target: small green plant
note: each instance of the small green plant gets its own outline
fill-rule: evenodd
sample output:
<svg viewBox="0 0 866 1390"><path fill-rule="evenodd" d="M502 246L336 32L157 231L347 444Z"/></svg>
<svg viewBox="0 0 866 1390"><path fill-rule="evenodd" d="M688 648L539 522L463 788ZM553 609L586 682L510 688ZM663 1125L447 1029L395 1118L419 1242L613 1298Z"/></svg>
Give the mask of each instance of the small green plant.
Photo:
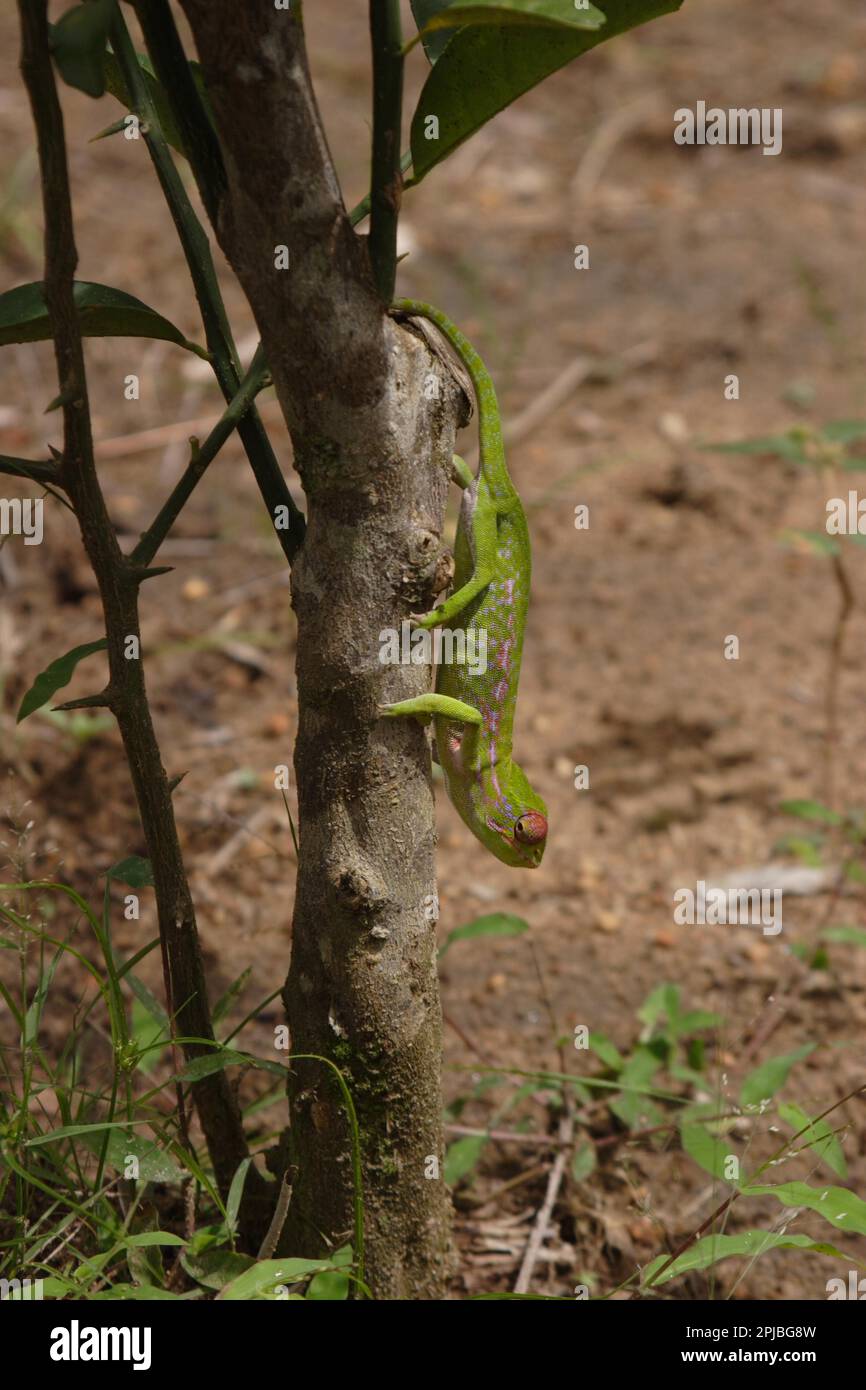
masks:
<svg viewBox="0 0 866 1390"><path fill-rule="evenodd" d="M272 1258L292 1192L286 1185L270 1231L257 1257L237 1249L240 1204L253 1157L241 1161L223 1202L209 1160L192 1140L185 1121L188 1086L200 1076L234 1066L273 1078L264 1093L246 1109L246 1118L282 1100L288 1068L229 1046L264 1004L260 1004L229 1029L228 1016L244 990L250 971L243 972L216 1004L213 1015L226 1035L204 1055L175 1071L178 1045L194 1040L178 1037L172 1021L137 972L140 964L159 943L154 939L124 961L116 956L110 933L111 886L116 883L139 890L152 884L149 862L134 855L109 869L99 914L69 885L45 880L0 885L0 949L19 956L17 990L0 982L0 991L13 1031L0 1051L0 1277L41 1278L43 1297L62 1299L342 1299L363 1290L363 1211L360 1185L356 1186L356 1219L352 1242L320 1260ZM63 961L75 961L91 987L81 992L62 1046L49 1044L42 1035L52 991L60 992ZM342 1090L354 1138L356 1179L360 1171L354 1108L342 1077L332 1068ZM103 1040L107 1063L94 1064L92 1038ZM97 964L88 940L73 944L80 925L97 948ZM60 926L64 905L75 912L67 931Z"/></svg>
<svg viewBox="0 0 866 1390"><path fill-rule="evenodd" d="M724 1020L716 1013L684 1009L678 986L664 982L652 991L637 1013L640 1029L630 1049L623 1052L610 1037L577 1027L573 1036L557 1037L561 1058L569 1047L595 1061L594 1070L527 1071L504 1067L471 1067L478 1077L472 1091L453 1102L448 1113L450 1131L461 1134L448 1148L445 1177L457 1190L458 1202L471 1203L471 1184L490 1142L527 1143L543 1155L545 1135L554 1153L566 1144L571 1181L583 1184L613 1148L633 1149L636 1144L668 1149L673 1142L717 1184L721 1199L711 1216L669 1253L657 1255L616 1289L601 1289L594 1275L592 1297L607 1297L625 1287L646 1298L674 1280L737 1257L744 1261L737 1283L761 1254L782 1247L833 1256L859 1267L863 1261L830 1240L791 1230L793 1208L822 1216L835 1233L866 1236L866 1203L848 1188L808 1180L822 1168L844 1181L848 1173L842 1143L850 1124L834 1125L832 1117L850 1100L866 1091L865 1085L821 1109L781 1097L797 1065L817 1049L812 1042L747 1069L735 1087L712 1053ZM776 1224L730 1232L726 1228L735 1205L771 1197L782 1205L782 1217ZM490 1107L493 1092L506 1087L506 1094L490 1111L487 1126L474 1128L459 1123L468 1107L480 1102ZM808 1161L807 1177L780 1183L765 1181L769 1171L800 1158ZM485 1295L492 1298L534 1297L519 1281L516 1293Z"/></svg>

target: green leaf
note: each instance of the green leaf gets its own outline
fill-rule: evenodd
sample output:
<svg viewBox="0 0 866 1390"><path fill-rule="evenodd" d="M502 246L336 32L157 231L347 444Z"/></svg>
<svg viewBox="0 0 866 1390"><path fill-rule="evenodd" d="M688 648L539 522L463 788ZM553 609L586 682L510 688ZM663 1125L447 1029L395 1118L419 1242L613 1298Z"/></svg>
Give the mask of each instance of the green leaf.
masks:
<svg viewBox="0 0 866 1390"><path fill-rule="evenodd" d="M680 1016L677 1021L676 1030L676 1037L682 1037L697 1032L719 1028L723 1021L720 1015L712 1012L700 1010L695 1010Z"/></svg>
<svg viewBox="0 0 866 1390"><path fill-rule="evenodd" d="M79 662L95 652L105 650L107 646L107 639L103 639L74 648L53 662L39 674L24 696L18 711L16 722L20 723L32 713L46 704L57 691L68 684Z"/></svg>
<svg viewBox="0 0 866 1390"><path fill-rule="evenodd" d="M448 30L432 30L428 28L431 19L450 6L452 0L411 0L411 7L415 21L420 33L425 52L431 64L435 63L452 36Z"/></svg>
<svg viewBox="0 0 866 1390"><path fill-rule="evenodd" d="M125 1128L128 1122L122 1121L111 1121L82 1123L63 1126L51 1131L43 1133L25 1141L25 1147L33 1148L71 1137L93 1134L114 1128Z"/></svg>
<svg viewBox="0 0 866 1390"><path fill-rule="evenodd" d="M577 1182L582 1182L592 1173L596 1166L596 1153L594 1145L589 1141L585 1141L574 1151L571 1169L573 1179Z"/></svg>
<svg viewBox="0 0 866 1390"><path fill-rule="evenodd" d="M348 1271L351 1266L353 1257L351 1246L344 1246L337 1250L332 1257L332 1263L337 1268L314 1275L306 1292L306 1301L344 1301L348 1298L349 1282Z"/></svg>
<svg viewBox="0 0 866 1390"><path fill-rule="evenodd" d="M155 1019L147 1005L137 998L133 998L130 1035L139 1053L138 1068L148 1074L152 1074L169 1040L168 1028ZM157 1042L162 1046L156 1047Z"/></svg>
<svg viewBox="0 0 866 1390"><path fill-rule="evenodd" d="M251 1055L228 1049L220 1049L211 1054L198 1057L186 1065L182 1071L169 1079L173 1081L193 1082L217 1073L232 1065L247 1065L257 1069L268 1071L285 1079L286 1075L286 1068L275 1062L259 1059Z"/></svg>
<svg viewBox="0 0 866 1390"><path fill-rule="evenodd" d="M122 1243L124 1247L139 1248L145 1248L153 1246L185 1246L187 1242L177 1234L165 1231L157 1230L131 1234L124 1237Z"/></svg>
<svg viewBox="0 0 866 1390"><path fill-rule="evenodd" d="M778 534L780 543L794 547L804 547L812 553L820 556L838 554L840 550L839 541L824 532L808 531L796 528L787 528Z"/></svg>
<svg viewBox="0 0 866 1390"><path fill-rule="evenodd" d="M644 1045L638 1045L628 1059L615 1084L624 1087L624 1093L608 1104L611 1112L629 1128L642 1127L660 1122L662 1118L661 1112L648 1096L650 1089L648 1084L662 1066L662 1060L654 1050Z"/></svg>
<svg viewBox="0 0 866 1390"><path fill-rule="evenodd" d="M649 1028L654 1027L663 1017L670 1022L677 1017L679 1010L679 987L664 981L650 993L637 1012L637 1018Z"/></svg>
<svg viewBox="0 0 866 1390"><path fill-rule="evenodd" d="M251 967L247 967L241 974L228 988L215 1005L212 1014L212 1021L215 1026L229 1011L235 1002L243 992L247 985L251 974Z"/></svg>
<svg viewBox="0 0 866 1390"><path fill-rule="evenodd" d="M775 847L777 852L794 854L802 863L810 867L822 867L821 841L819 837L807 838L803 836L790 835L783 837L777 843Z"/></svg>
<svg viewBox="0 0 866 1390"><path fill-rule="evenodd" d="M447 1186L453 1187L470 1174L476 1167L487 1141L486 1136L463 1136L449 1146L445 1158L445 1181Z"/></svg>
<svg viewBox="0 0 866 1390"><path fill-rule="evenodd" d="M522 934L529 929L529 924L522 918L506 913L495 913L482 916L450 932L439 953L440 959L454 942L479 937L514 937Z"/></svg>
<svg viewBox="0 0 866 1390"><path fill-rule="evenodd" d="M782 813L802 819L829 825L836 826L843 823L843 816L818 801L805 799L796 799L782 802L779 809Z"/></svg>
<svg viewBox="0 0 866 1390"><path fill-rule="evenodd" d="M187 1251L190 1256L197 1256L211 1252L217 1247L221 1248L225 1246L231 1235L224 1223L219 1223L197 1228L191 1236ZM247 1262L249 1266L255 1261L250 1257Z"/></svg>
<svg viewBox="0 0 866 1390"><path fill-rule="evenodd" d="M471 23L455 32L429 73L412 120L413 182L419 182L429 171L498 112L556 70L603 41L658 16L679 9L682 0L609 0L603 4L607 22L599 29L583 29L539 23L528 16L525 22L494 25ZM435 116L439 122L438 139L428 139L427 116ZM551 3L543 8L563 16L565 7Z"/></svg>
<svg viewBox="0 0 866 1390"><path fill-rule="evenodd" d="M866 437L866 420L840 420L825 425L821 432L825 438L833 442L849 443Z"/></svg>
<svg viewBox="0 0 866 1390"><path fill-rule="evenodd" d="M124 885L138 889L155 885L150 860L134 854L117 863L108 870L106 878L111 881L117 881Z"/></svg>
<svg viewBox="0 0 866 1390"><path fill-rule="evenodd" d="M625 1060L613 1042L603 1035L596 1032L590 1032L588 1039L589 1049L593 1051L607 1068L615 1072L621 1070Z"/></svg>
<svg viewBox="0 0 866 1390"><path fill-rule="evenodd" d="M237 1226L237 1220L247 1173L252 1162L252 1157L248 1156L242 1160L233 1176L226 1203L226 1223L230 1230L234 1231Z"/></svg>
<svg viewBox="0 0 866 1390"><path fill-rule="evenodd" d="M286 1259L259 1261L224 1287L216 1298L234 1301L264 1298L282 1285L301 1281L310 1275L331 1268L333 1262L325 1260Z"/></svg>
<svg viewBox="0 0 866 1390"><path fill-rule="evenodd" d="M702 446L703 450L729 454L778 456L789 461L803 464L807 462L803 447L802 440L798 434L784 433L774 435L725 443L719 442L709 443Z"/></svg>
<svg viewBox="0 0 866 1390"><path fill-rule="evenodd" d="M669 1255L661 1255L652 1260L642 1272L643 1286L659 1287L681 1274L704 1269L733 1256L745 1256L753 1259L769 1250L777 1248L798 1248L848 1259L835 1247L819 1242L806 1235L792 1235L754 1230L735 1235L720 1234L704 1237L675 1260L657 1281L652 1278L667 1262ZM752 1193L758 1189L748 1189Z"/></svg>
<svg viewBox="0 0 866 1390"><path fill-rule="evenodd" d="M779 1103L778 1112L782 1120L791 1126L799 1137L796 1143L803 1143L815 1151L839 1177L846 1178L848 1174L847 1165L840 1142L825 1119L812 1120L798 1105L791 1103ZM800 1133L805 1129L807 1133Z"/></svg>
<svg viewBox="0 0 866 1390"><path fill-rule="evenodd" d="M165 1285L165 1269L162 1252L159 1246L141 1249L126 1248L126 1265L134 1285L161 1288Z"/></svg>
<svg viewBox="0 0 866 1390"><path fill-rule="evenodd" d="M829 927L822 932L822 939L831 942L853 944L866 947L866 929L843 925Z"/></svg>
<svg viewBox="0 0 866 1390"><path fill-rule="evenodd" d="M80 330L84 336L105 337L141 337L173 342L201 356L208 357L204 349L186 339L176 326L135 297L122 291L95 282L75 281L74 298L79 318ZM34 282L12 288L0 296L0 346L17 343L45 341L52 337L51 325L41 282Z"/></svg>
<svg viewBox="0 0 866 1390"><path fill-rule="evenodd" d="M794 1065L812 1052L816 1044L806 1044L794 1052L771 1059L748 1074L743 1083L740 1093L740 1104L744 1106L757 1105L773 1096L781 1089Z"/></svg>
<svg viewBox="0 0 866 1390"><path fill-rule="evenodd" d="M182 1266L188 1275L197 1282L210 1289L220 1290L251 1268L255 1262L252 1256L221 1249L210 1249L194 1255L187 1250L181 1257Z"/></svg>
<svg viewBox="0 0 866 1390"><path fill-rule="evenodd" d="M725 1171L730 1156L730 1146L722 1136L711 1134L705 1125L683 1120L680 1126L681 1141L684 1149L698 1165L718 1180L735 1185Z"/></svg>
<svg viewBox="0 0 866 1390"><path fill-rule="evenodd" d="M123 971L123 975L136 999L148 1013L151 1019L155 1021L165 1033L166 1037L170 1037L170 1030L168 1017L163 1007L144 983L130 970Z"/></svg>
<svg viewBox="0 0 866 1390"><path fill-rule="evenodd" d="M422 39L431 33L447 31L446 43L455 31L468 25L476 27L486 25L503 26L515 24L529 30L537 26L596 31L605 24L605 15L588 2L584 8L578 8L573 0L454 0L444 5L433 3L419 5L417 9L426 9L429 15L420 30Z"/></svg>
<svg viewBox="0 0 866 1390"><path fill-rule="evenodd" d="M814 1188L803 1182L791 1182L779 1185L750 1186L743 1189L743 1196L772 1195L787 1207L805 1207L820 1215L837 1229L866 1236L866 1203L848 1189L838 1187Z"/></svg>
<svg viewBox="0 0 866 1390"><path fill-rule="evenodd" d="M318 1274L312 1279L306 1294L306 1301L346 1301L348 1297L349 1286L350 1282L348 1275L340 1271L334 1270Z"/></svg>
<svg viewBox="0 0 866 1390"><path fill-rule="evenodd" d="M114 0L90 0L65 12L56 25L50 26L50 47L59 73L67 84L95 98L101 97L105 90L104 56L114 9Z"/></svg>
<svg viewBox="0 0 866 1390"><path fill-rule="evenodd" d="M106 1166L113 1171L124 1174L129 1156L136 1158L138 1163L139 1181L145 1183L180 1184L186 1175L184 1171L171 1156L157 1146L152 1140L140 1135L126 1133L121 1130L112 1130L109 1137L106 1155ZM91 1133L82 1136L82 1141L89 1150L98 1155L102 1152L105 1137Z"/></svg>

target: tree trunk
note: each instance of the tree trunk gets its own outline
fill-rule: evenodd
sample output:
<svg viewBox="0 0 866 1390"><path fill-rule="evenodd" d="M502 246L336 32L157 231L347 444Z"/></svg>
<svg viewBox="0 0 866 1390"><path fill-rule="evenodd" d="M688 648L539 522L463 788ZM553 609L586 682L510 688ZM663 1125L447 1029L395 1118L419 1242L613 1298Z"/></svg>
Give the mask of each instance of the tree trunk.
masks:
<svg viewBox="0 0 866 1390"><path fill-rule="evenodd" d="M468 406L461 388L425 338L394 323L375 294L364 238L355 235L346 217L311 88L299 17L267 6L238 6L234 0L185 0L223 142L229 187L217 214L218 234L252 305L292 440L308 504L308 532L293 571L293 602L297 613L300 725L295 757L299 802L300 856L291 965L285 993L293 1053L324 1054L345 1070L361 1128L369 1283L376 1298L441 1298L448 1275L450 1204L442 1173L441 1022L435 950L434 815L426 734L416 723L379 719L377 704L420 693L431 684L430 666L384 666L379 660L381 630L398 628L410 611L429 607L441 569L441 534L455 432ZM297 1170L286 1235L291 1254L311 1254L350 1237L352 1188L349 1135L343 1103L328 1069L316 1061L292 1065L290 1149ZM288 247L289 270L274 268L280 245Z"/></svg>

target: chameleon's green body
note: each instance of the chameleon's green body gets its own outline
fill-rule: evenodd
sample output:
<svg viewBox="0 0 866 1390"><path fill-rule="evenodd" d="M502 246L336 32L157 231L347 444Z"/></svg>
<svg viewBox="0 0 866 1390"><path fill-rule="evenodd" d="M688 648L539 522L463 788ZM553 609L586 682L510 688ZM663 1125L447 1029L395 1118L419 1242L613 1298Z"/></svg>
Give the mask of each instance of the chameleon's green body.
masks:
<svg viewBox="0 0 866 1390"><path fill-rule="evenodd" d="M479 414L480 467L474 480L461 460L455 460L456 479L465 488L455 543L454 593L416 624L421 627L445 626L486 632L487 652L486 671L473 673L468 662L439 665L435 692L385 707L389 715L433 716L438 755L451 801L474 834L496 857L513 866L537 867L545 850L548 810L512 756L512 738L531 576L531 551L527 525L520 499L507 471L496 392L483 363L467 339L445 315L423 302L404 300L394 306L403 314L427 318L437 326L466 365L476 394Z"/></svg>

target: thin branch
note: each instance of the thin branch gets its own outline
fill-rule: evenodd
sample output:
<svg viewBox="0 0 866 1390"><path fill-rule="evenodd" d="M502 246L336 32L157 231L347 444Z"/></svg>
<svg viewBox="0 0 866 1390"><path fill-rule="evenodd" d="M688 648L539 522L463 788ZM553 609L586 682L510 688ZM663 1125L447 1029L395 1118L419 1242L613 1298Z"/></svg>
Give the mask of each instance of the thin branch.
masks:
<svg viewBox="0 0 866 1390"><path fill-rule="evenodd" d="M548 1149L568 1146L572 1142L553 1135L542 1135L534 1133L523 1133L511 1131L493 1130L450 1123L445 1125L446 1132L467 1137L477 1137L501 1143L513 1143L521 1145Z"/></svg>
<svg viewBox="0 0 866 1390"><path fill-rule="evenodd" d="M185 255L202 316L206 338L219 384L227 403L235 397L240 384L239 364L216 276L208 238L191 205L159 123L159 117L146 84L122 14L117 9L111 30L112 45L134 106L146 128L145 139ZM303 540L305 521L291 495L257 411L249 409L237 428L272 522L279 507L286 508L291 526L276 533L288 561L292 562ZM173 113L179 118L176 92L166 89Z"/></svg>
<svg viewBox="0 0 866 1390"><path fill-rule="evenodd" d="M168 0L134 0L134 6L156 74L166 93L170 107L209 219L215 225L227 187L227 179L220 144L184 50Z"/></svg>
<svg viewBox="0 0 866 1390"><path fill-rule="evenodd" d="M54 461L41 462L19 459L7 456L0 456L0 474L14 477L34 483L68 510L74 510L58 489L63 487L58 464Z"/></svg>
<svg viewBox="0 0 866 1390"><path fill-rule="evenodd" d="M194 445L189 464L155 519L142 535L130 558L136 564L149 565L208 466L249 409L256 395L266 383L268 374L263 352L260 344L236 394L217 424L201 446Z"/></svg>
<svg viewBox="0 0 866 1390"><path fill-rule="evenodd" d="M397 230L402 189L402 173L400 152L404 61L399 0L370 0L370 24L373 64L373 121L369 250L377 288L384 303L389 306L394 297L397 257Z"/></svg>
<svg viewBox="0 0 866 1390"><path fill-rule="evenodd" d="M0 474L16 477L37 483L41 486L49 485L61 486L60 471L57 464L52 461L34 461L19 459L8 456L0 456Z"/></svg>
<svg viewBox="0 0 866 1390"><path fill-rule="evenodd" d="M566 1169L569 1150L574 1138L574 1116L566 1113L560 1121L558 1138L561 1146L551 1169L543 1202L536 1216L514 1288L514 1293L523 1294L528 1293L535 1265L540 1255Z"/></svg>
<svg viewBox="0 0 866 1390"><path fill-rule="evenodd" d="M842 554L835 554L831 557L834 577L839 595L839 606L830 647L825 700L825 736L824 799L828 807L835 810L836 794L836 755L838 744L838 713L839 685L847 624L855 605L855 596Z"/></svg>
<svg viewBox="0 0 866 1390"><path fill-rule="evenodd" d="M349 222L352 227L356 226L371 214L371 194L369 193L349 212ZM412 164L412 154L411 149L407 149L401 156L400 165L401 174L405 174Z"/></svg>

